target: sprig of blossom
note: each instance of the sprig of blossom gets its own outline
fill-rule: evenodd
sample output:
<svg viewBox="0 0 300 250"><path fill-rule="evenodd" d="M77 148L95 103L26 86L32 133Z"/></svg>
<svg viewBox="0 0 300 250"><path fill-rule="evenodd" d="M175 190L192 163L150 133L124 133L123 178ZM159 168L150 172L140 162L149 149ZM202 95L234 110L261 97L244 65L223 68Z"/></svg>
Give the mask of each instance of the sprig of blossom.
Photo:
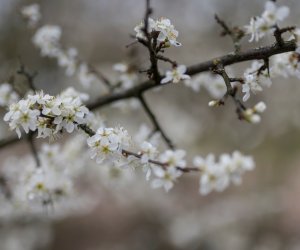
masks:
<svg viewBox="0 0 300 250"><path fill-rule="evenodd" d="M245 33L251 35L249 42L256 41L258 41L266 35L266 34L274 32L274 28L277 23L284 20L289 14L290 11L288 7L286 6L277 7L275 3L272 1L267 1L265 5L265 9L261 16L262 17L252 17L250 21L250 24L245 26Z"/></svg>
<svg viewBox="0 0 300 250"><path fill-rule="evenodd" d="M4 214L6 219L10 217L14 218L19 216L30 215L44 218L46 209L51 209L52 212L48 215L55 218L72 214L76 211L81 212L93 205L85 194L80 194L76 184L78 177L83 175L86 170L83 166L86 164L87 158L78 153L82 151L85 144L85 137L72 137L64 146L56 144L43 144L40 149L38 154L41 165L36 169L36 164L32 156L28 155L20 157L16 157L8 159L0 170L0 176L9 182L7 187L8 197L1 199L0 217L2 218Z"/></svg>
<svg viewBox="0 0 300 250"><path fill-rule="evenodd" d="M60 26L54 25L45 25L38 28L34 35L32 40L35 46L40 49L42 56L57 59L57 62L60 67L64 68L67 76L76 76L80 83L86 88L90 87L93 82L100 81L96 75L91 68L87 63L79 59L78 53L77 49L73 47L65 48L62 45L60 41L62 34L62 30ZM30 26L34 26L38 23L41 18L40 7L38 4L34 4L27 6L23 7L21 12L24 17L28 20Z"/></svg>
<svg viewBox="0 0 300 250"><path fill-rule="evenodd" d="M190 76L186 74L185 74L187 69L185 65L180 65L178 66L173 68L172 71L168 71L166 72L166 76L161 80L161 84L164 84L172 81L173 83L177 83L181 81L182 80L186 80L190 79Z"/></svg>
<svg viewBox="0 0 300 250"><path fill-rule="evenodd" d="M21 136L21 132L20 128L24 129L25 133L29 133L29 131L38 131L38 136L43 138L52 136L65 129L68 133L72 133L78 124L86 123L86 117L89 112L87 108L82 104L82 100L78 97L72 96L71 93L66 92L56 97L40 92L33 95L28 95L28 97L10 105L9 110L5 115L4 119L9 125L11 130L15 130L20 138Z"/></svg>
<svg viewBox="0 0 300 250"><path fill-rule="evenodd" d="M105 161L113 160L122 156L122 150L130 145L130 138L127 131L122 128L110 128L100 127L95 134L87 139L87 143L91 150L91 155L92 159L96 157L96 162L99 164Z"/></svg>
<svg viewBox="0 0 300 250"><path fill-rule="evenodd" d="M241 178L244 173L251 170L256 166L251 156L243 156L240 152L236 151L231 155L227 154L221 155L219 161L215 161L215 157L212 153L205 158L198 156L194 158L194 166L200 169L200 178L199 185L200 183L199 191L202 195L206 195L212 191L216 191L220 192L225 190L229 185L231 183L237 185L241 183Z"/></svg>
<svg viewBox="0 0 300 250"><path fill-rule="evenodd" d="M177 39L179 33L169 19L163 17L156 20L154 20L151 18L148 19L148 31L147 31L153 38L153 36L157 37L157 41L160 42L160 46L164 48L171 46L171 45L176 46L181 46L181 43L178 42ZM146 39L145 35L144 26L144 22L142 22L133 29L136 33L136 38L139 39Z"/></svg>

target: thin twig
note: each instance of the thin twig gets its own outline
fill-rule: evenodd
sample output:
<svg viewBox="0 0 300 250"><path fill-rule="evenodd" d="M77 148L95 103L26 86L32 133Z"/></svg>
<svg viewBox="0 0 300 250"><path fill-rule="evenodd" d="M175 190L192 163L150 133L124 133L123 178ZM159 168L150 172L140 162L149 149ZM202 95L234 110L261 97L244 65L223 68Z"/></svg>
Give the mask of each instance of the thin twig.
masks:
<svg viewBox="0 0 300 250"><path fill-rule="evenodd" d="M157 119L146 102L143 96L141 95L140 94L139 99L143 107L151 121L154 126L154 130L155 132L159 132L164 140L168 146L169 148L173 149L175 148L174 145L171 140L166 134L160 125Z"/></svg>
<svg viewBox="0 0 300 250"><path fill-rule="evenodd" d="M177 67L177 65L178 65L176 61L170 59L162 55L156 55L156 57L157 59L162 61L169 62L172 66L173 67Z"/></svg>
<svg viewBox="0 0 300 250"><path fill-rule="evenodd" d="M226 36L226 35L230 36L231 39L234 45L235 51L235 53L239 52L241 48L240 41L243 37L244 36L244 32L240 29L235 27L234 28L230 28L226 23L225 21L220 18L216 13L215 15L215 19L219 25L223 28L222 36Z"/></svg>

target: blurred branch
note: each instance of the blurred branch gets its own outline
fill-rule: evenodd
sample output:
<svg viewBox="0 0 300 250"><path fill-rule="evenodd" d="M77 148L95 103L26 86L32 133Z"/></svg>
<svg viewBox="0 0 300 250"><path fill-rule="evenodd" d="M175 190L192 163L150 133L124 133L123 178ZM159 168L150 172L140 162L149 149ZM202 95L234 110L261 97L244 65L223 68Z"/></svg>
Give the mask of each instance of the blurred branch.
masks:
<svg viewBox="0 0 300 250"><path fill-rule="evenodd" d="M36 89L34 83L34 79L35 79L38 73L36 71L32 73L31 73L26 69L24 64L21 61L20 63L20 69L17 70L17 74L22 75L27 79L27 82L29 86L29 88L33 90L34 92Z"/></svg>
<svg viewBox="0 0 300 250"><path fill-rule="evenodd" d="M171 140L166 134L158 122L158 121L154 114L151 110L147 103L142 95L141 96L140 94L139 99L142 105L148 116L152 122L154 126L154 131L152 132L159 132L166 143L169 147L169 148L174 149L175 147Z"/></svg>

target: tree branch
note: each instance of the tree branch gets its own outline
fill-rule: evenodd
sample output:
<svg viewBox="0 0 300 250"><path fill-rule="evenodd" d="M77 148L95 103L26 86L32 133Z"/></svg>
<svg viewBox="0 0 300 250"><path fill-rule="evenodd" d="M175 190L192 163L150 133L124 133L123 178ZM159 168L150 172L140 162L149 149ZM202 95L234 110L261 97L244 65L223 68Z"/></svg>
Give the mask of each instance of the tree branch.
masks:
<svg viewBox="0 0 300 250"><path fill-rule="evenodd" d="M174 149L175 147L170 138L169 138L161 127L156 118L154 114L151 110L147 103L142 95L141 96L140 94L139 99L143 107L151 121L154 126L154 132L160 132L161 135L164 140L168 146L169 148Z"/></svg>
<svg viewBox="0 0 300 250"><path fill-rule="evenodd" d="M274 55L289 52L296 51L296 45L295 41L289 41L280 46L277 43L272 45L254 49L251 49L247 51L234 54L229 54L197 64L191 66L187 68L187 74L191 75L191 76L199 73L209 71L217 65L221 63L224 67L230 65L245 61L258 60L268 58ZM157 85L153 80L149 80L131 88L118 93L113 93L103 96L99 98L95 101L87 104L87 107L92 110L105 106L118 101L131 98L137 98L144 92L153 88L166 86L171 83L167 83L163 85ZM11 137L0 140L0 148L2 148L14 144L20 140L16 137Z"/></svg>
<svg viewBox="0 0 300 250"><path fill-rule="evenodd" d="M249 50L244 52L240 52L235 54L229 54L197 64L191 66L187 68L187 74L191 76L199 73L209 71L217 65L221 63L224 67L230 65L245 61L265 59L277 54L288 52L295 51L296 47L295 41L288 41L283 44L283 46L280 46L277 44ZM167 83L163 85L156 85L153 81L149 80L131 88L119 93L115 93L108 95L102 96L97 100L88 104L87 107L92 110L112 103L121 100L130 98L137 97L144 92L148 90L153 88L165 86L171 83Z"/></svg>

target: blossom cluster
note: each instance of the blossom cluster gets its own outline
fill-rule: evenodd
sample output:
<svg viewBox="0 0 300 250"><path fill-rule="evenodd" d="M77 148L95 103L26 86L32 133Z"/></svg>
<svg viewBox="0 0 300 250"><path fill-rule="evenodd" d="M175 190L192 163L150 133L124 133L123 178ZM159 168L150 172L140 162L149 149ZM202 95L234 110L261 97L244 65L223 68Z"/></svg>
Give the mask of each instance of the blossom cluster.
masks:
<svg viewBox="0 0 300 250"><path fill-rule="evenodd" d="M117 128L110 128L100 127L95 134L87 139L87 143L91 150L91 155L92 159L96 157L96 162L100 164L105 161L115 161L123 157L123 149L130 145L130 138L127 131L121 127Z"/></svg>
<svg viewBox="0 0 300 250"><path fill-rule="evenodd" d="M7 185L4 193L0 192L0 199L1 203L0 214L0 218L4 218L20 216L24 214L34 216L44 216L44 212L49 209L54 210L51 215L60 217L65 214L69 214L73 212L82 210L85 208L79 204L83 202L86 209L89 205L86 195L78 195L79 191L76 186L76 179L83 174L85 158L79 155L80 151L85 141L84 137L75 137L63 146L56 144L43 144L38 152L38 156L40 160L40 166L37 168L33 157L29 155L18 158L9 158L4 164L0 171L0 176L6 181Z"/></svg>
<svg viewBox="0 0 300 250"><path fill-rule="evenodd" d="M11 130L15 130L20 138L21 136L21 127L27 134L30 131L38 131L38 136L43 138L52 136L65 129L68 133L72 133L78 124L82 124L87 122L87 116L89 111L82 103L82 98L84 97L76 95L76 91L68 90L57 96L51 96L42 92L37 93L33 95L29 94L26 99L23 99L16 103L14 103L9 106L9 110L4 117L4 121L8 122Z"/></svg>
<svg viewBox="0 0 300 250"><path fill-rule="evenodd" d="M162 48L166 48L172 45L175 46L181 46L181 43L178 42L177 39L179 33L174 27L174 26L169 19L163 17L156 20L154 20L151 18L148 19L148 28L147 33L149 33L151 37L154 37L154 35ZM139 39L146 39L145 32L145 25L144 21L134 28L134 29L136 33L136 38Z"/></svg>
<svg viewBox="0 0 300 250"><path fill-rule="evenodd" d="M35 27L37 25L41 18L40 7L37 3L26 6L21 9L21 12L24 18L28 21L28 25L31 27Z"/></svg>
<svg viewBox="0 0 300 250"><path fill-rule="evenodd" d="M251 92L254 94L263 90L262 86L265 87L270 87L272 84L272 82L267 68L262 70L259 70L265 65L261 62L257 61L253 61L251 67L245 70L243 80L244 80L242 86L242 92L244 93L243 100L245 103L250 97Z"/></svg>
<svg viewBox="0 0 300 250"><path fill-rule="evenodd" d="M216 161L215 157L212 153L205 158L198 156L194 158L194 165L199 169L201 174L200 181L200 185L199 192L204 195L206 195L212 191L216 191L220 192L225 190L229 185L231 183L237 185L241 183L241 176L247 171L254 170L255 164L251 156L243 156L240 152L236 151L231 154L233 155L226 154L222 154L219 159L219 161Z"/></svg>
<svg viewBox="0 0 300 250"><path fill-rule="evenodd" d="M59 66L64 68L67 76L77 76L77 78L82 85L87 88L91 86L91 84L99 80L96 75L91 68L87 63L79 59L77 49L73 47L68 48L64 48L61 43L62 30L60 26L54 25L45 25L38 28L35 33L32 40L35 46L40 49L42 56L56 59ZM22 10L22 15L28 20L28 24L35 27L41 18L40 8L38 4L31 4L33 5L25 6Z"/></svg>
<svg viewBox="0 0 300 250"><path fill-rule="evenodd" d="M78 57L78 52L76 48L72 47L65 49L64 50L60 42L62 34L62 30L59 26L51 25L44 25L37 30L33 38L34 45L40 49L42 56L53 58L57 59L58 65L63 68L64 68L67 76L72 76L76 75L80 83L85 87L90 87L90 85L98 79L86 62L80 61Z"/></svg>
<svg viewBox="0 0 300 250"><path fill-rule="evenodd" d="M266 35L273 32L278 22L282 21L288 16L290 11L288 7L286 6L277 7L274 1L267 1L265 5L265 9L261 16L252 17L249 25L245 26L245 33L251 35L249 42L256 41L258 41Z"/></svg>

